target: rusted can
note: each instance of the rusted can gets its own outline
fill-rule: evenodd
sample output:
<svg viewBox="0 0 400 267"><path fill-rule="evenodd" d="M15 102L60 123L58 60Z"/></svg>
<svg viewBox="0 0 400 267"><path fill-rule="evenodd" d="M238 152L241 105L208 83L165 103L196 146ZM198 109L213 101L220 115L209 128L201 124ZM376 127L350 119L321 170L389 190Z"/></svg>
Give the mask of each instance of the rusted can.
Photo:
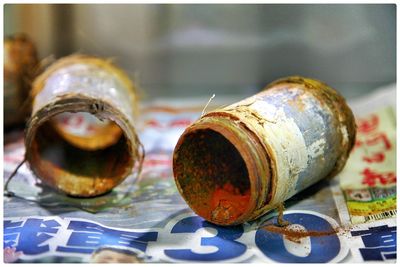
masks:
<svg viewBox="0 0 400 267"><path fill-rule="evenodd" d="M83 55L73 55L58 60L35 79L32 90L33 108L31 117L27 124L25 140L26 152L26 158L33 173L46 184L71 196L88 197L95 196L108 192L132 173L135 165L139 167L144 155L134 127L137 102L137 91L128 76L120 69L107 60L101 58Z"/></svg>
<svg viewBox="0 0 400 267"><path fill-rule="evenodd" d="M29 93L31 86L31 84L38 69L38 60L36 48L32 41L25 34L18 34L4 38L4 125L7 127L11 125L22 124L29 116L30 108Z"/></svg>
<svg viewBox="0 0 400 267"><path fill-rule="evenodd" d="M185 130L175 147L173 159L173 168L175 180L180 193L191 208L198 214L210 222L221 225L235 225L258 218L295 194L324 178L335 176L344 166L355 141L356 128L354 117L344 98L328 86L317 80L294 76L275 81L258 94L226 107L212 111L204 115Z"/></svg>

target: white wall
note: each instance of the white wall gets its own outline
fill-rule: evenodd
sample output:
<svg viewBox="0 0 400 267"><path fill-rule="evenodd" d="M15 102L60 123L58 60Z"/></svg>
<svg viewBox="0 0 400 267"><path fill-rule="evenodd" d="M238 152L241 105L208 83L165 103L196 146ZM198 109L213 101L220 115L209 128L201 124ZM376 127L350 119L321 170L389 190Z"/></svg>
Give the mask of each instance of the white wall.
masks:
<svg viewBox="0 0 400 267"><path fill-rule="evenodd" d="M5 33L25 31L37 42L41 57L51 54L58 56L79 52L114 58L131 76L138 76L143 89L149 97L160 96L228 94L252 94L274 79L287 75L298 74L318 78L337 88L347 97L358 96L380 85L394 82L396 75L396 11L393 5L134 5L30 5L18 6L5 5Z"/></svg>

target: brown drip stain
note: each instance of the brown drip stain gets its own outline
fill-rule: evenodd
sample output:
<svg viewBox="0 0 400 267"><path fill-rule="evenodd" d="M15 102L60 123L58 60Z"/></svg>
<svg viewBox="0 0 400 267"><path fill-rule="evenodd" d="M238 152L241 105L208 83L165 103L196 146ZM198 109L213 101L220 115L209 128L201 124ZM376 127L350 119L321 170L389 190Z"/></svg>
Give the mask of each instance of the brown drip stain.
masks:
<svg viewBox="0 0 400 267"><path fill-rule="evenodd" d="M290 222L283 219L283 212L285 208L283 203L279 203L277 209L278 207L278 215L277 222L280 227L282 227L287 226L291 224Z"/></svg>
<svg viewBox="0 0 400 267"><path fill-rule="evenodd" d="M296 229L289 226L293 225L290 222L283 219L283 215L284 207L283 203L280 203L277 208L278 212L277 225L269 224L261 228L269 232L281 234L285 236L289 240L296 243L301 243L301 239L307 237L317 237L333 235L338 233L340 229L334 229L329 231L325 231L305 230L300 228Z"/></svg>
<svg viewBox="0 0 400 267"><path fill-rule="evenodd" d="M299 243L301 242L301 238L308 237L317 237L333 235L338 233L338 229L336 229L329 231L315 231L313 230L307 231L300 229L287 228L290 226L282 226L284 227L273 225L268 225L261 228L263 229L270 232L284 235L287 239L294 242Z"/></svg>

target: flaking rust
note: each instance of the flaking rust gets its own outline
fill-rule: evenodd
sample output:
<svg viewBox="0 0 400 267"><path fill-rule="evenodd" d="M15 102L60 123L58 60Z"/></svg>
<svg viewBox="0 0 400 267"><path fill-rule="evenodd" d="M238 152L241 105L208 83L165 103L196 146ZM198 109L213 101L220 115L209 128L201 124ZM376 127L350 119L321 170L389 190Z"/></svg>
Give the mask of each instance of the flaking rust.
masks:
<svg viewBox="0 0 400 267"><path fill-rule="evenodd" d="M109 191L124 180L133 170L135 165L140 167L144 155L134 127L135 121L135 109L137 105L137 92L133 84L126 74L108 60L96 57L81 55L73 55L61 59L52 64L48 69L35 79L32 90L33 108L31 117L27 124L25 136L26 158L33 173L47 185L72 196L83 197L90 197L100 195ZM82 121L89 120L84 131L79 132L79 126L74 124L79 120L82 126ZM75 121L71 127L70 123L63 123L69 120Z"/></svg>
<svg viewBox="0 0 400 267"><path fill-rule="evenodd" d="M276 80L258 94L226 107L212 111L204 115L185 130L175 148L173 159L173 168L175 180L179 191L190 207L198 214L211 222L222 225L233 225L256 219L297 193L322 179L335 176L344 166L355 141L356 128L353 114L341 95L321 81L296 76Z"/></svg>

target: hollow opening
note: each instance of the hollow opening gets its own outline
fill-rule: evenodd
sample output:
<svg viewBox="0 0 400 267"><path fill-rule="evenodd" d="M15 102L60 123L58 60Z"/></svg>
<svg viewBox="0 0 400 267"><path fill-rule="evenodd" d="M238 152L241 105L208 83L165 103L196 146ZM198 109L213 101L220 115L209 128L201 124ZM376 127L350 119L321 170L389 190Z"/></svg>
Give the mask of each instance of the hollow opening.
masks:
<svg viewBox="0 0 400 267"><path fill-rule="evenodd" d="M94 130L90 133L83 134L74 132L60 124L60 117L56 115L39 126L32 141L32 160L31 165L35 172L45 183L57 188L72 196L93 196L102 194L109 191L121 181L127 173L127 168L132 167L132 161L127 140L118 125L112 121L103 121L97 124L105 126ZM112 138L107 134L107 130L111 131ZM60 114L63 115L69 115L73 113Z"/></svg>
<svg viewBox="0 0 400 267"><path fill-rule="evenodd" d="M85 112L77 112L75 113L67 112L58 114L51 118L51 124L60 135L68 142L77 147L87 150L96 150L108 147L116 143L119 139L122 133L122 131L117 124L110 120L101 120L89 113Z"/></svg>
<svg viewBox="0 0 400 267"><path fill-rule="evenodd" d="M206 219L217 223L228 224L241 216L248 209L250 198L250 183L248 171L245 162L236 147L225 137L221 134L210 129L203 129L188 133L184 137L180 145L175 153L174 162L174 173L184 198L195 212Z"/></svg>

